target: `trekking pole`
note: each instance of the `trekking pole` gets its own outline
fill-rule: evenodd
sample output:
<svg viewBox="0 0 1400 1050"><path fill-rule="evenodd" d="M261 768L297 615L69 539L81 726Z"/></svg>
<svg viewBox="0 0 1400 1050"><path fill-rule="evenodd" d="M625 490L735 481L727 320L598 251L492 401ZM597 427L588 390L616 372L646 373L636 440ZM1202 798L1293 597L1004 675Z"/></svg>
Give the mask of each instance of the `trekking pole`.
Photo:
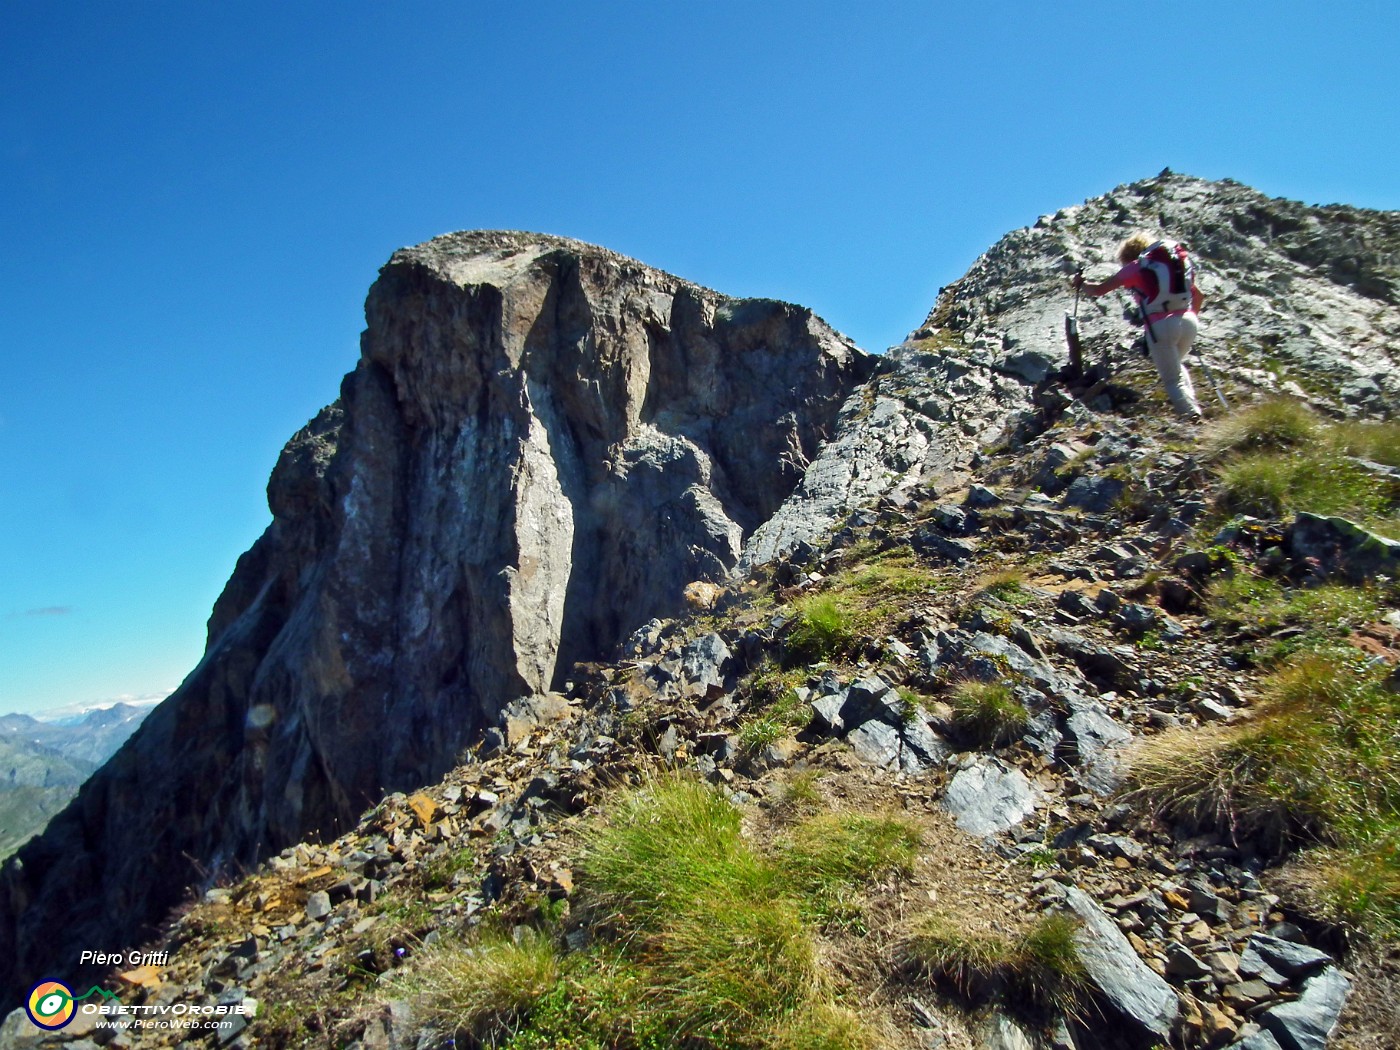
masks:
<svg viewBox="0 0 1400 1050"><path fill-rule="evenodd" d="M1232 407L1225 396L1214 374L1199 347L1195 347L1197 357L1211 384L1217 397L1227 412L1232 411Z"/></svg>
<svg viewBox="0 0 1400 1050"><path fill-rule="evenodd" d="M1065 327L1066 337L1069 353L1069 363L1070 373L1077 378L1083 374L1082 347L1080 340L1077 319L1077 314L1083 271L1081 266L1076 272L1076 277L1079 279L1075 286L1074 311L1072 315L1065 315Z"/></svg>

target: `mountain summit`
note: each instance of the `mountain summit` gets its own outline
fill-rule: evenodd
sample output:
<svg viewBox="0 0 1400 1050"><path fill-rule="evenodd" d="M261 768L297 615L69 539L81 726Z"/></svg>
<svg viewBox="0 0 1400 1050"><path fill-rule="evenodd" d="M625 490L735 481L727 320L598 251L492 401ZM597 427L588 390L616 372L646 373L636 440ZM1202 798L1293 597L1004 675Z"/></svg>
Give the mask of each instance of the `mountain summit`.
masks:
<svg viewBox="0 0 1400 1050"><path fill-rule="evenodd" d="M206 656L128 745L85 785L79 798L7 870L0 947L11 983L57 967L80 945L127 942L164 917L194 883L246 866L309 834L333 834L388 793L441 776L511 702L559 687L575 661L600 657L647 619L678 610L687 583L723 577L738 563L746 537L775 512L834 429L839 408L877 364L806 309L778 302L727 298L602 249L543 235L477 231L448 235L394 254L369 292L360 364L343 382L342 395L288 442L268 483L272 525L240 561L210 618Z"/></svg>

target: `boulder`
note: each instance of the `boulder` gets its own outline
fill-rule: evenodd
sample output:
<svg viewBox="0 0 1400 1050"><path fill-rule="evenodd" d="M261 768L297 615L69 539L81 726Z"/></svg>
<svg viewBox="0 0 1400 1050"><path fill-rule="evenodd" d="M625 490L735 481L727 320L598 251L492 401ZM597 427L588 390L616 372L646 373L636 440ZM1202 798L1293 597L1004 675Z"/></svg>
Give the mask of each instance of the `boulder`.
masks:
<svg viewBox="0 0 1400 1050"><path fill-rule="evenodd" d="M1306 945L1263 934L1255 934L1250 938L1240 959L1239 972L1246 976L1259 976L1267 978L1268 974L1275 973L1290 979L1308 976L1331 964L1333 960L1327 953Z"/></svg>
<svg viewBox="0 0 1400 1050"><path fill-rule="evenodd" d="M901 765L902 742L898 731L887 723L873 719L849 731L846 738L858 758L870 765L891 770L899 769Z"/></svg>
<svg viewBox="0 0 1400 1050"><path fill-rule="evenodd" d="M1180 1011L1180 1002L1171 987L1142 961L1114 922L1091 897L1075 886L1064 887L1064 900L1067 908L1082 922L1075 938L1089 977L1111 1007L1154 1037L1168 1042Z"/></svg>
<svg viewBox="0 0 1400 1050"><path fill-rule="evenodd" d="M1260 1022L1275 1038L1284 1050L1324 1050L1332 1033L1336 1028L1352 982L1337 968L1330 966L1305 982L1298 1000L1273 1007L1261 1015Z"/></svg>
<svg viewBox="0 0 1400 1050"><path fill-rule="evenodd" d="M1008 829L1018 824L1034 811L1040 795L1020 770L995 757L978 756L967 766L954 775L943 800L944 807L953 817L959 828L974 836L985 837Z"/></svg>
<svg viewBox="0 0 1400 1050"><path fill-rule="evenodd" d="M717 633L709 633L688 644L681 652L682 673L691 694L703 699L712 699L723 692L727 670L732 661L731 650Z"/></svg>
<svg viewBox="0 0 1400 1050"><path fill-rule="evenodd" d="M1369 531L1341 517L1327 517L1301 511L1296 516L1288 535L1289 550L1294 559L1314 565L1323 575L1335 573L1355 583L1361 583L1379 576L1395 577L1400 574L1400 542Z"/></svg>

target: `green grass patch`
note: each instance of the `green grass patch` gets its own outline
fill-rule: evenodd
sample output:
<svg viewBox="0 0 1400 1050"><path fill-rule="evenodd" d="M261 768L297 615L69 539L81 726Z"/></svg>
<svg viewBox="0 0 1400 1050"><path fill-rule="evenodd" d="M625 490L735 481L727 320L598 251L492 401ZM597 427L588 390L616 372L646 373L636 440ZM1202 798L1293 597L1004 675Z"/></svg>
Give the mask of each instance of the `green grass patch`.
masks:
<svg viewBox="0 0 1400 1050"><path fill-rule="evenodd" d="M811 723L812 710L799 696L795 689L803 675L794 671L783 672L774 665L769 665L756 674L750 689L751 710L755 713L741 727L739 733L740 746L747 752L755 752L777 741L791 731L799 731Z"/></svg>
<svg viewBox="0 0 1400 1050"><path fill-rule="evenodd" d="M863 619L858 608L847 596L824 592L799 598L794 604L794 616L786 637L786 662L790 665L836 660L853 653L858 643Z"/></svg>
<svg viewBox="0 0 1400 1050"><path fill-rule="evenodd" d="M1400 857L1393 845L1400 834L1400 695L1385 688L1379 672L1354 653L1339 649L1298 655L1264 681L1264 698L1254 720L1231 726L1164 733L1143 746L1133 761L1131 800L1162 816L1192 827L1214 827L1281 852L1309 846L1327 847L1339 880L1331 884L1319 879L1317 900L1332 899L1331 908L1340 915L1345 900L1350 924L1372 932L1394 931L1394 917L1400 909Z"/></svg>
<svg viewBox="0 0 1400 1050"><path fill-rule="evenodd" d="M1343 422L1332 425L1328 433L1329 444L1338 452L1394 467L1400 467L1400 423L1388 421L1384 422Z"/></svg>
<svg viewBox="0 0 1400 1050"><path fill-rule="evenodd" d="M873 817L856 814L822 814L801 822L777 849L783 874L800 893L799 902L804 912L820 919L852 920L859 917L860 903L854 896L862 884L885 873L909 873L922 841L919 833L908 821L893 817Z"/></svg>
<svg viewBox="0 0 1400 1050"><path fill-rule="evenodd" d="M932 913L919 922L902 948L906 961L922 973L947 982L964 997L977 1000L1000 995L1008 1004L1070 1015L1078 1013L1086 999L1089 981L1073 937L1078 926L1071 917L1057 913L1045 914L1029 927L1013 935L971 927L967 922L944 913Z"/></svg>
<svg viewBox="0 0 1400 1050"><path fill-rule="evenodd" d="M1393 940L1400 938L1400 831L1393 830L1374 841L1360 844L1349 849L1317 848L1306 852L1285 871L1284 883L1315 918L1344 929L1360 931L1372 937Z"/></svg>
<svg viewBox="0 0 1400 1050"><path fill-rule="evenodd" d="M817 768L809 768L792 772L782 786L780 802L788 807L799 808L815 807L821 804L823 797L818 785L823 771Z"/></svg>
<svg viewBox="0 0 1400 1050"><path fill-rule="evenodd" d="M620 953L610 949L600 949L589 953L562 957L556 983L535 1000L526 1022L499 1046L504 1050L611 1050L616 1046L635 1050L665 1050L675 1045L665 1027L663 1018L645 1008L646 989L644 972Z"/></svg>
<svg viewBox="0 0 1400 1050"><path fill-rule="evenodd" d="M905 725L913 722L926 707L925 697L903 686L896 686L896 692L900 701L900 715Z"/></svg>
<svg viewBox="0 0 1400 1050"><path fill-rule="evenodd" d="M821 1003L813 1008L800 1011L779 1020L764 1035L762 1044L766 1050L872 1050L878 1044L873 1034L852 1011L831 1003Z"/></svg>
<svg viewBox="0 0 1400 1050"><path fill-rule="evenodd" d="M842 574L834 582L837 588L868 596L904 596L928 593L940 589L941 578L921 563L911 547L903 545L871 557Z"/></svg>
<svg viewBox="0 0 1400 1050"><path fill-rule="evenodd" d="M1208 614L1223 626L1248 632L1261 637L1250 653L1253 659L1266 665L1276 664L1296 653L1323 648L1344 637L1353 630L1378 618L1382 612L1382 602L1371 589L1330 583L1312 587L1287 587L1271 579L1240 571L1235 576L1215 578L1206 589L1206 606ZM1301 632L1277 641L1271 640L1267 635L1291 627L1301 628Z"/></svg>
<svg viewBox="0 0 1400 1050"><path fill-rule="evenodd" d="M875 1039L856 1015L840 1007L833 997L834 976L820 965L812 923L840 910L870 878L910 866L919 840L911 825L896 818L820 815L800 821L773 851L761 850L743 834L741 813L718 789L686 779L668 779L622 794L586 833L586 852L579 866L579 898L598 938L587 950L561 956L543 935L487 943L431 957L419 979L440 986L432 1002L435 1017L458 1011L460 1029L484 1044L514 1050L652 1050L680 1046L734 1050L871 1047ZM438 979L446 961L474 984ZM537 960L535 951L547 942L550 951Z"/></svg>
<svg viewBox="0 0 1400 1050"><path fill-rule="evenodd" d="M1400 425L1393 423L1328 423L1297 402L1281 398L1242 409L1218 423L1206 443L1222 459L1216 503L1221 514L1246 514L1276 520L1300 511L1341 516L1392 535L1397 531L1396 507L1400 500L1400 484L1356 462L1357 457L1394 466L1400 459Z"/></svg>
<svg viewBox="0 0 1400 1050"><path fill-rule="evenodd" d="M819 592L804 595L793 602L793 620L787 632L785 664L788 668L824 661L838 661L855 655L863 638L888 628L892 622L908 615L911 596L949 593L957 584L953 577L936 573L922 564L909 545L901 545L875 553L830 575Z"/></svg>
<svg viewBox="0 0 1400 1050"><path fill-rule="evenodd" d="M955 732L978 746L995 747L1015 739L1025 732L1030 720L1030 713L1015 697L1012 688L1004 682L989 682L967 681L956 684L947 699L952 711L952 722Z"/></svg>
<svg viewBox="0 0 1400 1050"><path fill-rule="evenodd" d="M805 668L784 668L771 659L765 659L764 663L755 671L751 680L749 691L752 704L761 709L767 709L784 702L789 702L787 698L796 699L794 690L804 682L806 677Z"/></svg>
<svg viewBox="0 0 1400 1050"><path fill-rule="evenodd" d="M1298 511L1341 516L1364 522L1374 522L1388 515L1395 498L1395 483L1347 459L1324 450L1296 450L1287 453L1253 452L1234 459L1221 468L1217 504L1224 512L1276 519Z"/></svg>

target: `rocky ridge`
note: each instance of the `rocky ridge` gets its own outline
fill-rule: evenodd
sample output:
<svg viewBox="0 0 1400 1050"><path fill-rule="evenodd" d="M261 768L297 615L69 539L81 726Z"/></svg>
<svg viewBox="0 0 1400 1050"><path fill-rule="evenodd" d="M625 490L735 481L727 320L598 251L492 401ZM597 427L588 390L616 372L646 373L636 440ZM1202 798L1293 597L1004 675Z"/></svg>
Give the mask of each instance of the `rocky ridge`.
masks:
<svg viewBox="0 0 1400 1050"><path fill-rule="evenodd" d="M1114 272L1117 242L1135 229L1180 240L1190 248L1206 300L1200 346L1216 370L1261 390L1276 391L1361 413L1392 412L1400 389L1395 358L1400 341L1400 213L1370 211L1339 205L1319 207L1267 196L1230 180L1213 182L1169 172L1041 217L1033 226L1012 232L977 260L966 275L943 290L925 322L911 337L911 342L966 347L1000 370L1040 375L1065 363L1062 317L1071 307L1066 281L1081 266L1091 280ZM1127 351L1122 339L1126 295L1080 300L1077 312L1088 357L1120 360ZM1201 375L1197 382L1203 405L1212 396Z"/></svg>
<svg viewBox="0 0 1400 1050"><path fill-rule="evenodd" d="M434 1037L391 992L364 996L364 975L396 972L424 941L469 928L482 911L523 917L538 899L570 899L568 832L610 784L651 766L692 768L762 811L776 806L793 771L829 771L838 794L893 791L901 808L960 826L981 897L990 885L1017 909L1066 908L1081 916L1105 1022L1056 1032L1050 1045L1110 1045L1170 1031L1190 1045L1305 1045L1335 1022L1347 980L1330 956L1294 947L1302 934L1261 879L1266 862L1246 844L1179 836L1108 799L1131 737L1167 726L1248 718L1253 681L1202 623L1182 539L1206 509L1193 430L1121 415L1154 396L1151 378L1134 359L1077 399L1049 383L1060 356L1059 301L998 301L988 267L1002 258L1009 286L1035 288L1027 269L1060 290L1073 261L1055 251L1008 252L1021 230L984 258L869 384L848 397L789 500L756 527L746 553L727 548L756 590L736 584L704 620L656 620L629 640L624 662L549 680L561 694L505 707L479 756L421 794L397 796L332 845L290 847L248 882L214 894L168 934L178 953L170 971L127 982L133 995L322 1002L309 1030L274 1014L229 1037L404 1045ZM754 673L784 652L787 620L750 601L767 593L790 599L861 563L862 556L904 545L944 583L915 600L889 633L866 639L855 661L814 673L794 691L812 711L809 726L756 749L745 745L745 727L764 710ZM1023 738L990 751L970 747L936 703L911 715L897 689L936 692L949 675L1002 678L1011 668L1036 719ZM895 1045L1031 1045L1039 1036L1010 1014L993 1016L993 1037L925 986L910 990L887 957ZM1308 396L1356 411L1392 404L1388 388L1350 354ZM1209 184L1167 175L1108 195L1101 244L1144 222L1122 202L1209 192ZM977 578L1028 548L1053 554L1009 600L977 585ZM334 417L324 417L295 440L287 456L322 466L331 460ZM1233 394L1288 385L1277 373L1236 370ZM1219 326L1243 325L1257 302L1222 295ZM428 906L410 923L374 911L382 896ZM1336 295L1385 294L1384 281L1372 275ZM211 636L237 621L229 605L211 620ZM1106 353L1117 336L1103 331L1089 345ZM309 993L298 1000L292 986L310 977Z"/></svg>
<svg viewBox="0 0 1400 1050"><path fill-rule="evenodd" d="M1203 615L1197 595L1210 561L1188 545L1186 525L1202 513L1202 464L1186 446L1188 424L1153 424L1075 406L1042 434L977 462L977 483L955 476L915 492L916 514L890 501L710 598L716 607L674 620L654 619L630 638L622 662L581 667L563 691L516 704L471 759L432 787L388 797L335 842L289 847L248 879L209 891L153 947L173 952L170 967L114 976L124 1003L249 1003L255 1016L212 1039L221 1045L440 1046L452 1035L416 1018L412 995L396 991L422 949L490 920L533 924L542 902L575 902L579 832L614 785L676 769L710 780L763 819L783 821L794 779L814 775L827 800L895 806L929 827L928 865L878 891L899 903L869 910L880 991L868 1008L890 1046L1104 1047L1149 1045L1155 1038L1190 1047L1322 1047L1333 1030L1350 1031L1360 1048L1376 1017L1343 1018L1352 978L1331 948L1317 949L1269 881L1270 855L1251 842L1176 831L1113 797L1131 738L1172 726L1202 726L1249 718L1257 675ZM1043 1031L1006 1006L970 1012L948 989L910 975L897 954L900 931L931 897L971 909L992 925L1046 909L1072 912L1095 993L1094 1009ZM763 679L792 643L786 605L880 556L912 548L931 581L846 660L808 670L793 694L811 715L771 739L750 730L772 703ZM1012 681L1033 719L1021 737L990 749L972 742L936 698L910 709L908 694L937 698L949 680ZM87 1028L50 1041L70 1045L174 1045L178 1041ZM1150 497L1100 506L1125 465L1150 482ZM988 574L1038 551L1025 578L1008 587ZM1216 538L1251 559L1261 555L1252 536L1237 531ZM564 919L564 939L584 944L587 928Z"/></svg>

